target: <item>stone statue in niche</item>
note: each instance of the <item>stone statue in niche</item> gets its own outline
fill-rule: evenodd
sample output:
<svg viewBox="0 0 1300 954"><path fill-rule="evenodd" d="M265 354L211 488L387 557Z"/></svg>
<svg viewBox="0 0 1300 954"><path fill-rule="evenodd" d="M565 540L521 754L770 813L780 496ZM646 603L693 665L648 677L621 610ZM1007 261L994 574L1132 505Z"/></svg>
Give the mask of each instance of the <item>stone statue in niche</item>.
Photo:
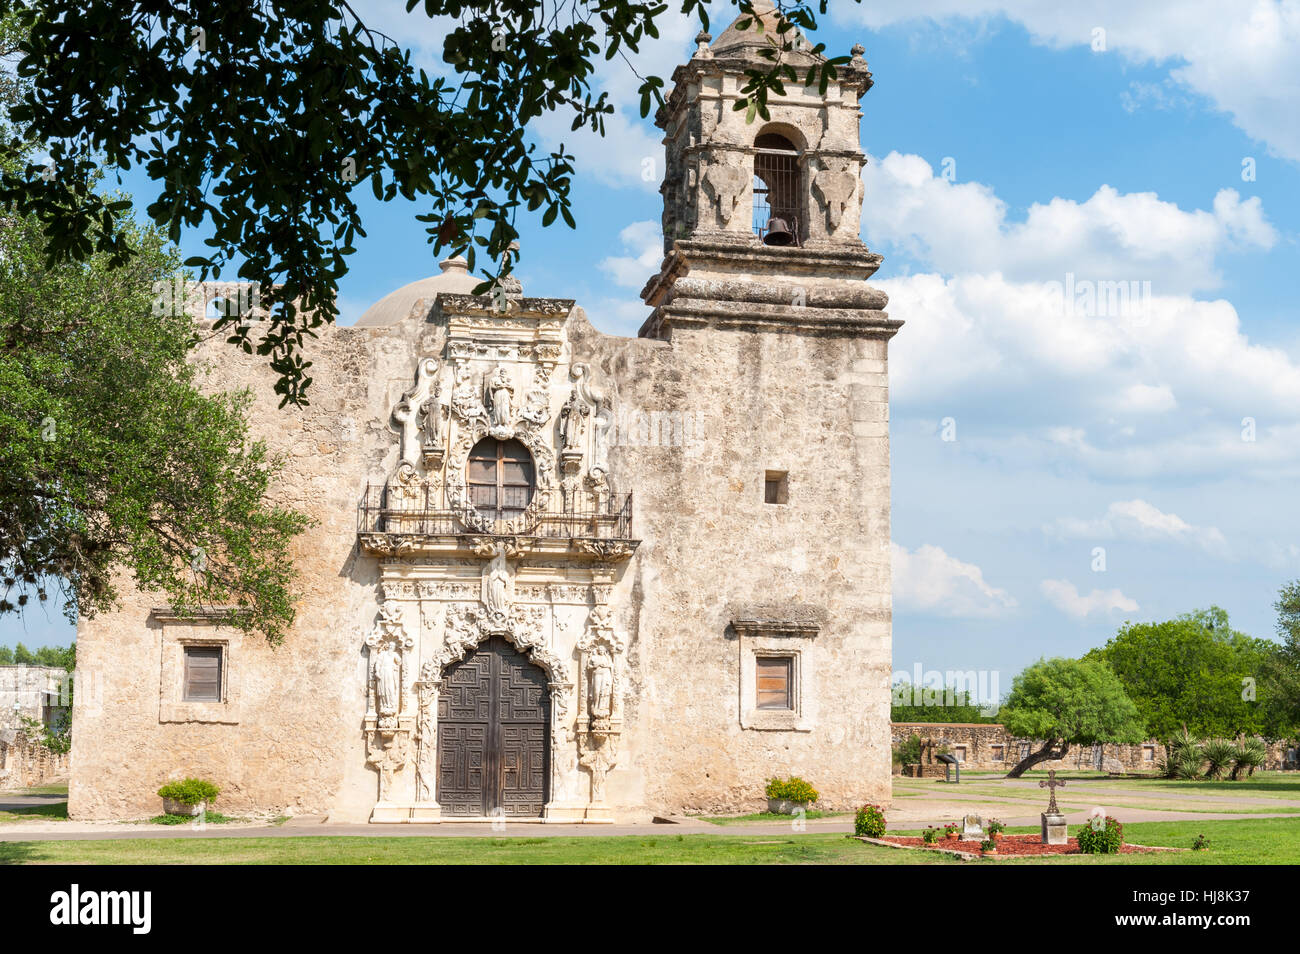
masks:
<svg viewBox="0 0 1300 954"><path fill-rule="evenodd" d="M483 402L488 411L493 432L510 430L512 419L513 388L505 367L498 367L495 373L488 379Z"/></svg>
<svg viewBox="0 0 1300 954"><path fill-rule="evenodd" d="M506 559L506 548L498 545L495 555L485 568L482 600L487 609L490 618L499 619L508 616L512 601L512 578Z"/></svg>
<svg viewBox="0 0 1300 954"><path fill-rule="evenodd" d="M404 653L414 646L414 640L405 632L400 613L393 602L385 601L375 628L366 641L370 649L369 679L374 693L375 709L378 717L377 728L382 729L398 729L402 703Z"/></svg>
<svg viewBox="0 0 1300 954"><path fill-rule="evenodd" d="M595 718L609 718L613 712L613 661L608 648L602 644L597 644L590 653L587 663L587 670L589 686L588 707L590 715Z"/></svg>
<svg viewBox="0 0 1300 954"><path fill-rule="evenodd" d="M398 715L400 706L402 655L392 641L383 643L372 662L371 669L375 689L376 709L381 719L394 718Z"/></svg>
<svg viewBox="0 0 1300 954"><path fill-rule="evenodd" d="M576 386L572 391L569 399L562 408L560 414L560 428L563 451L579 450L586 420L592 413L592 407L580 398Z"/></svg>
<svg viewBox="0 0 1300 954"><path fill-rule="evenodd" d="M454 412L464 420L469 421L482 416L485 412L480 398L473 383L473 376L468 366L462 365L456 369L456 384L452 394L452 407Z"/></svg>

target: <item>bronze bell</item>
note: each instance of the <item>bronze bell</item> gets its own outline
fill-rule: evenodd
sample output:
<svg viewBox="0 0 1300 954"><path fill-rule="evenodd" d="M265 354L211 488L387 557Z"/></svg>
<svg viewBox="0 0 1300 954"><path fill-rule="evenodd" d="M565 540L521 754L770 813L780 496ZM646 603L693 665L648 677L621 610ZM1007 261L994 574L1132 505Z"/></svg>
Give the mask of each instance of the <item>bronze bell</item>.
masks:
<svg viewBox="0 0 1300 954"><path fill-rule="evenodd" d="M763 238L763 243L770 246L790 246L795 244L795 238L789 227L788 223L782 218L774 217L769 220L767 231Z"/></svg>

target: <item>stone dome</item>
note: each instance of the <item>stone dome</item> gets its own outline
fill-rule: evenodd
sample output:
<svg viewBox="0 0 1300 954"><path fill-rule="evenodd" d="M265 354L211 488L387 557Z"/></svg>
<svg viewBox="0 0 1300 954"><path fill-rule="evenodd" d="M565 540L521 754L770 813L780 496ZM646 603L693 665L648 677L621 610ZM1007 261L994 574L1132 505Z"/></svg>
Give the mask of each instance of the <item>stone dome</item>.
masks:
<svg viewBox="0 0 1300 954"><path fill-rule="evenodd" d="M412 282L390 293L369 307L353 327L380 327L393 325L408 317L416 308L426 312L431 307L436 296L441 293L470 294L483 280L470 274L466 262L462 257L457 256L440 262L441 273Z"/></svg>

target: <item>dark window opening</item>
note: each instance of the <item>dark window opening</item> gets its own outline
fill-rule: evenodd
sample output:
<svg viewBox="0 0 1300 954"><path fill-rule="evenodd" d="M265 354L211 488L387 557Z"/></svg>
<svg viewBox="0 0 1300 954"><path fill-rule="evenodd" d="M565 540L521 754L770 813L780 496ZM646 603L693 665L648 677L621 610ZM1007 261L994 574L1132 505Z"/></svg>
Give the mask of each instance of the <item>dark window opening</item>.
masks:
<svg viewBox="0 0 1300 954"><path fill-rule="evenodd" d="M534 469L531 454L523 444L516 440L502 441L487 437L474 446L469 457L467 479L471 505L488 519L496 521L513 519L521 515L530 502L535 488Z"/></svg>
<svg viewBox="0 0 1300 954"><path fill-rule="evenodd" d="M767 471L765 475L764 488L764 500L766 504L783 504L788 502L788 485L787 474L783 472Z"/></svg>

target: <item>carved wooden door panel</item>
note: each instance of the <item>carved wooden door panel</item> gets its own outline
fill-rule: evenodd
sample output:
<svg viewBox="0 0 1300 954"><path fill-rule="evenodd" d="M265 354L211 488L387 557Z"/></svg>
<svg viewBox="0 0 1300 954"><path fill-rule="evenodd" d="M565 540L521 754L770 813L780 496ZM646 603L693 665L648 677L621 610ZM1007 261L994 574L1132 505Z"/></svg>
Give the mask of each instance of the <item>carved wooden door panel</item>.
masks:
<svg viewBox="0 0 1300 954"><path fill-rule="evenodd" d="M549 767L549 693L544 672L504 639L494 636L462 661L449 667L444 675L438 705L438 799L445 817L478 817L500 813L509 816L540 816L548 795Z"/></svg>

